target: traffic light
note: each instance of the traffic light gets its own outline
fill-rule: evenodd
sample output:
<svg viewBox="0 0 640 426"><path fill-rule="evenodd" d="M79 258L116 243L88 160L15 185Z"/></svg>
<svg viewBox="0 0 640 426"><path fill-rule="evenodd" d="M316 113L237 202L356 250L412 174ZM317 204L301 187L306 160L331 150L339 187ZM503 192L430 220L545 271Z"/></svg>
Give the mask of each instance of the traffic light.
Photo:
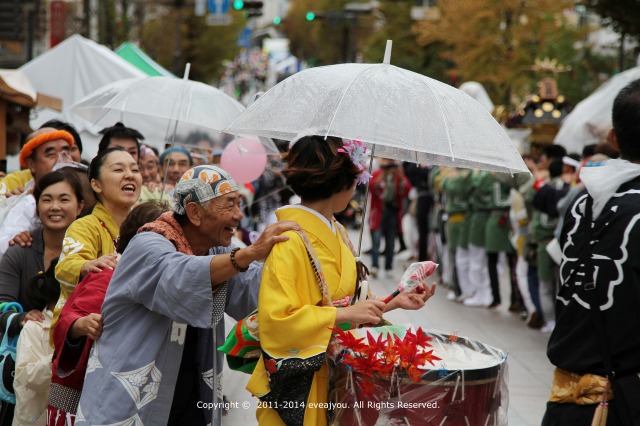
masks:
<svg viewBox="0 0 640 426"><path fill-rule="evenodd" d="M238 11L243 10L246 17L255 17L263 15L262 9L264 4L263 1L245 0L233 0L233 9Z"/></svg>
<svg viewBox="0 0 640 426"><path fill-rule="evenodd" d="M275 16L273 20L273 24L277 26L278 24L279 26L282 21L282 20L280 16Z"/></svg>
<svg viewBox="0 0 640 426"><path fill-rule="evenodd" d="M313 21L316 17L315 13L311 11L306 13L306 20L309 21Z"/></svg>

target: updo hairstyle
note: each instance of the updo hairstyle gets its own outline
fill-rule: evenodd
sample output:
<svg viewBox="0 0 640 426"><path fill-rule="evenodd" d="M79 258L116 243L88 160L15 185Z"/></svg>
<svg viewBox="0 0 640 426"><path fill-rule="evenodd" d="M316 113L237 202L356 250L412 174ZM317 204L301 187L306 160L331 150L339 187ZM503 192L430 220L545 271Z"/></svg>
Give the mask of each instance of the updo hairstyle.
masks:
<svg viewBox="0 0 640 426"><path fill-rule="evenodd" d="M338 193L351 187L361 172L351 160L347 153L338 152L338 149L344 147L341 139L336 137L306 136L294 143L284 159L287 165L284 174L287 183L297 195L306 201L314 201L326 199Z"/></svg>

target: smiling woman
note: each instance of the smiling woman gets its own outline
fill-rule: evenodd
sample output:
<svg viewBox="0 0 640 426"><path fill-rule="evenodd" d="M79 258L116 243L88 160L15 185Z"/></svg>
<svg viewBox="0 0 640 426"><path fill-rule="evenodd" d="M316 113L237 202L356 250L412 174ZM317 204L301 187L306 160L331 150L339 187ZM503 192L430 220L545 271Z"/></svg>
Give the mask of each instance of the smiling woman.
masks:
<svg viewBox="0 0 640 426"><path fill-rule="evenodd" d="M12 319L9 330L10 338L21 331L23 320L41 322L44 329L48 328L52 313L27 295L27 283L34 277L44 273L60 254L65 231L81 212L83 205L82 187L73 172L64 169L44 175L37 183L33 194L36 203L38 216L42 224L42 229L30 230L33 240L31 245L23 247L17 244L8 249L0 262L0 302L18 302L26 312ZM11 312L0 314L0 321L3 330ZM13 415L13 405L5 415L5 422Z"/></svg>
<svg viewBox="0 0 640 426"><path fill-rule="evenodd" d="M91 272L97 272L106 268L114 268L116 264L115 243L118 239L120 226L139 197L142 184L142 179L137 163L131 155L118 146L100 152L92 161L89 168L89 177L93 191L98 201L91 214L76 221L68 229L64 239L59 263L56 267L56 276L61 286L61 294L54 313L53 330L61 309L81 278Z"/></svg>

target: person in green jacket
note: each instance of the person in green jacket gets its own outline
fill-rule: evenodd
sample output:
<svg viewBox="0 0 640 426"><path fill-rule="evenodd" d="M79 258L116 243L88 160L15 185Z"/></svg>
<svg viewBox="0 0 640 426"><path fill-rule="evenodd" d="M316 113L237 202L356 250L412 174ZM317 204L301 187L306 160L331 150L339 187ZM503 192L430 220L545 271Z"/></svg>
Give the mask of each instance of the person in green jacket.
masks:
<svg viewBox="0 0 640 426"><path fill-rule="evenodd" d="M487 307L492 303L492 299L487 258L485 247L486 243L486 226L492 204L493 192L493 181L490 172L474 170L470 178L470 183L472 192L469 198L472 212L469 224L469 272L475 293L473 297L464 301L465 306L482 307Z"/></svg>

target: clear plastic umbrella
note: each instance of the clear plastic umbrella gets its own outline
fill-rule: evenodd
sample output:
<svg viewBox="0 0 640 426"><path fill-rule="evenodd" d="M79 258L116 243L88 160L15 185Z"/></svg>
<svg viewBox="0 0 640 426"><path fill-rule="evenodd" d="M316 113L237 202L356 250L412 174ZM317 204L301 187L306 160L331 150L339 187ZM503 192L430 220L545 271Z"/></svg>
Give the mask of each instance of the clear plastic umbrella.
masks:
<svg viewBox="0 0 640 426"><path fill-rule="evenodd" d="M191 132L202 131L214 136L230 124L232 120L245 110L244 106L221 90L199 82L169 77L148 77L121 80L94 91L70 107L71 112L83 118L93 125L96 130L113 125L118 121L141 132L145 136L145 140L162 150L165 144L180 142ZM269 153L278 154L278 150L271 140L263 138L261 141Z"/></svg>
<svg viewBox="0 0 640 426"><path fill-rule="evenodd" d="M342 64L308 69L293 75L272 88L253 103L224 130L229 133L270 137L292 141L306 135L334 136L365 141L376 156L428 164L481 169L511 173L529 172L518 151L500 125L483 106L458 89L427 77L389 64L390 46L388 41L384 62L380 64Z"/></svg>

